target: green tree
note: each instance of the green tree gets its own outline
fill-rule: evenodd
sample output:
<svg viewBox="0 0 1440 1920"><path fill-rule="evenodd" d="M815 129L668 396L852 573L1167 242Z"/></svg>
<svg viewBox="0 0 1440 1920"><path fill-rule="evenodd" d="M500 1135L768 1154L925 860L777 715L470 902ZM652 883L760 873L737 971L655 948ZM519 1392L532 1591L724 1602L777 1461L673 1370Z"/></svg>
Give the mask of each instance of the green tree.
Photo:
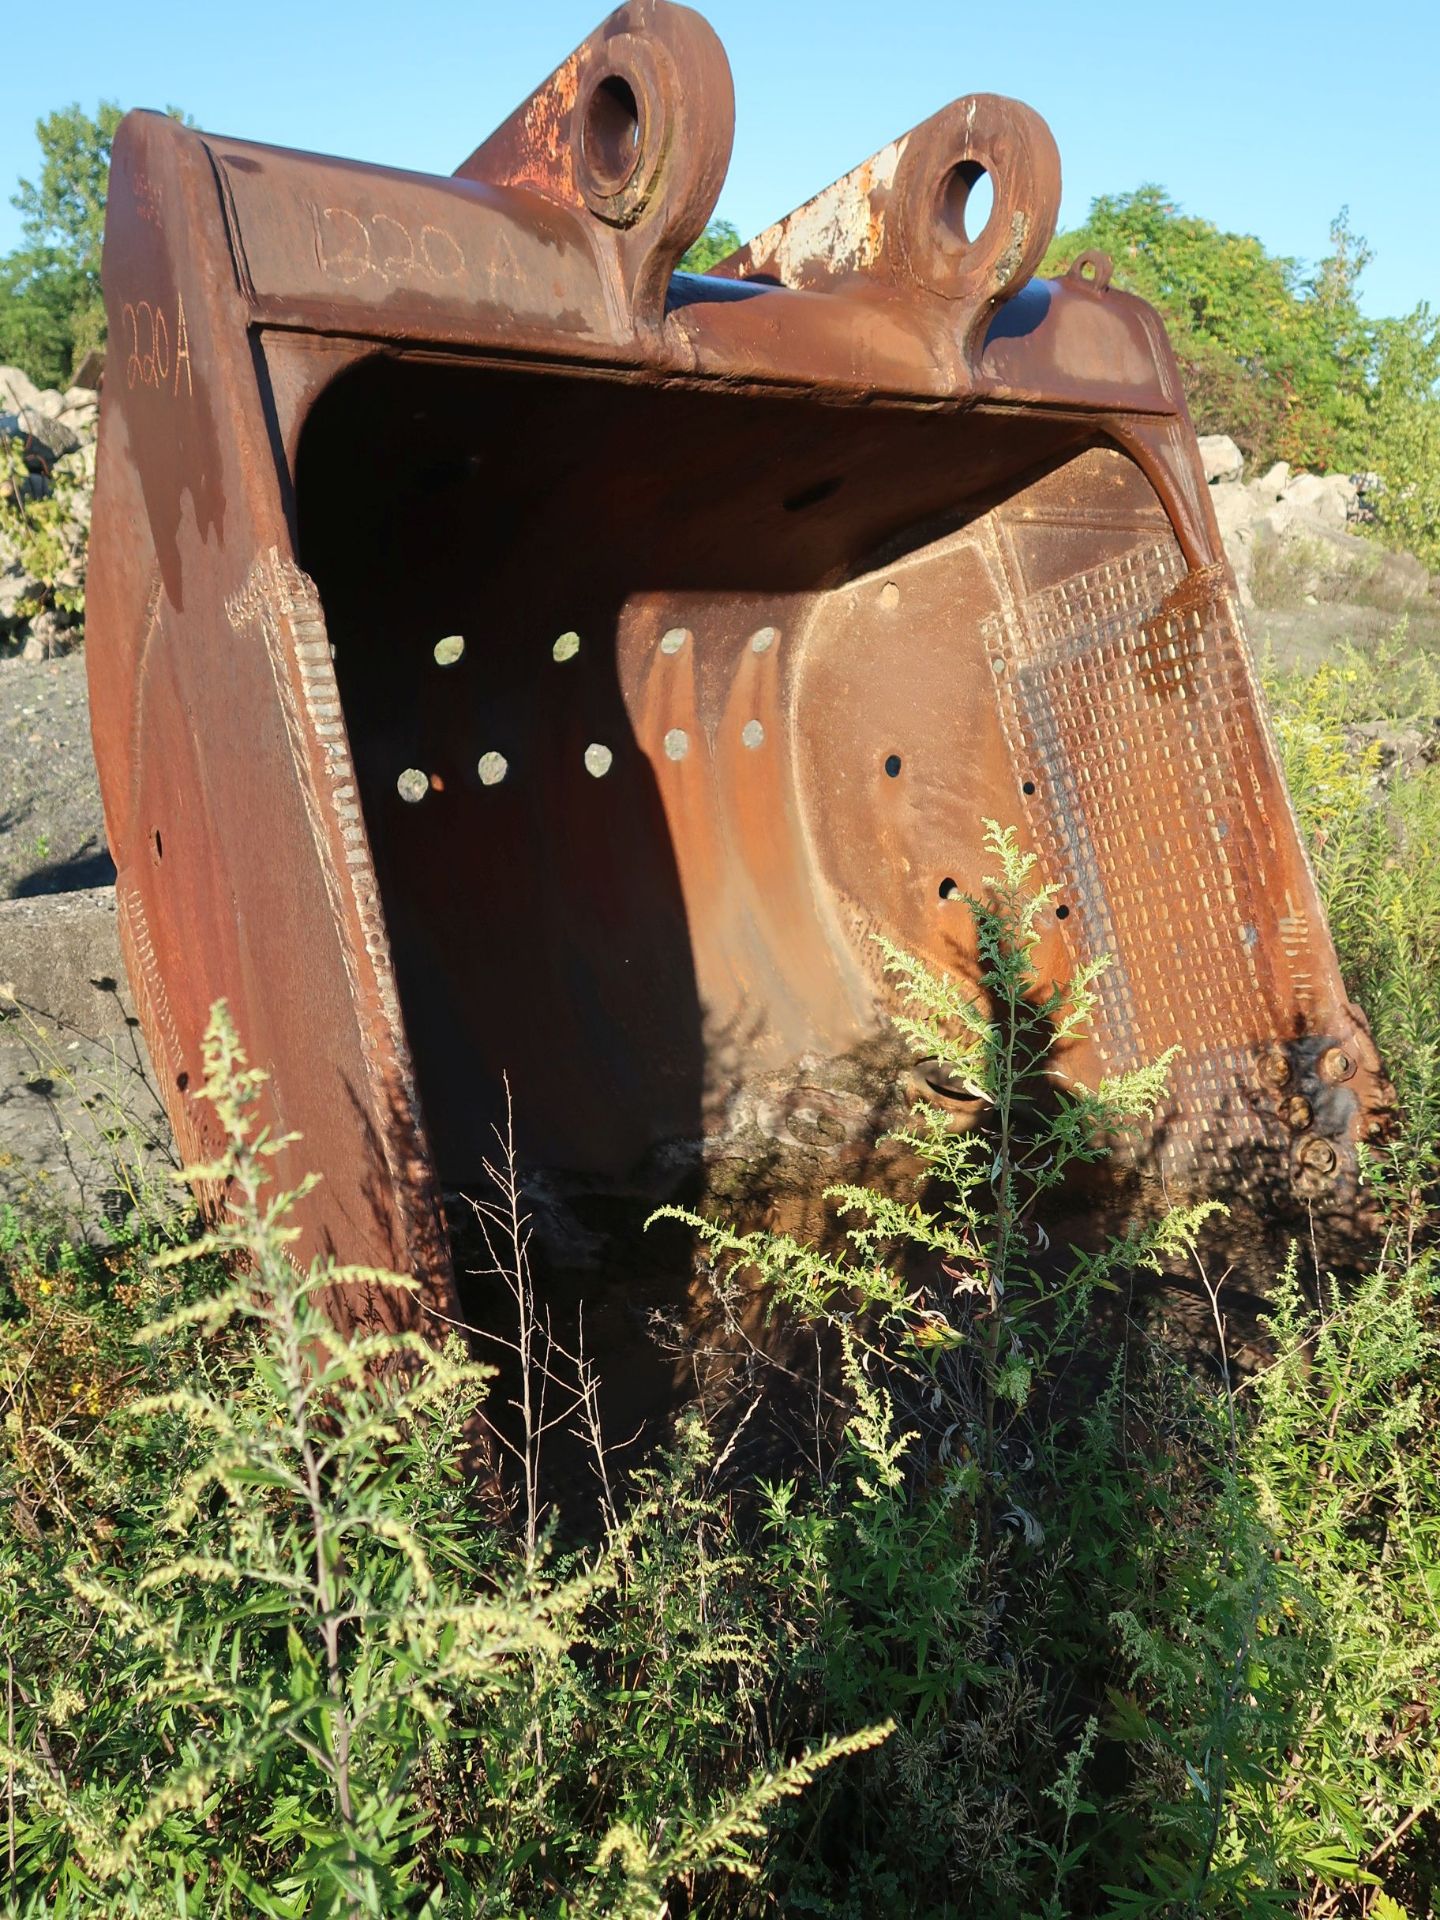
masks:
<svg viewBox="0 0 1440 1920"><path fill-rule="evenodd" d="M1293 258L1271 254L1255 236L1231 233L1181 210L1159 185L1147 184L1130 193L1097 197L1083 226L1055 238L1044 268L1053 272L1087 247L1106 251L1114 261L1116 282L1157 306L1168 324L1199 432L1230 432L1255 465L1278 457L1316 469L1363 462L1358 442L1367 408L1367 374L1374 339L1356 303L1356 286L1371 253L1342 212L1331 228L1331 251L1310 277Z"/></svg>
<svg viewBox="0 0 1440 1920"><path fill-rule="evenodd" d="M122 114L117 103L101 101L92 119L77 103L50 113L36 123L42 165L36 180L22 179L12 202L22 215L22 245L0 262L0 359L21 364L41 383L64 386L77 361L104 339L104 317L100 283L100 259L111 143Z"/></svg>
<svg viewBox="0 0 1440 1920"><path fill-rule="evenodd" d="M1341 459L1357 466L1365 461L1367 389L1377 330L1360 312L1357 295L1358 282L1374 255L1366 240L1351 230L1348 208L1343 207L1329 229L1330 250L1305 287L1304 317L1313 340L1312 386L1322 410L1333 426Z"/></svg>
<svg viewBox="0 0 1440 1920"><path fill-rule="evenodd" d="M123 111L114 101L100 101L92 118L76 103L44 115L35 125L42 163L36 180L22 179L11 202L22 214L22 245L0 260L0 362L20 365L43 385L65 386L79 360L104 340L105 324L99 272L112 141ZM174 107L166 109L175 119L186 117Z"/></svg>
<svg viewBox="0 0 1440 1920"><path fill-rule="evenodd" d="M1312 469L1376 470L1383 479L1377 526L1382 537L1440 568L1440 319L1424 304L1402 320L1367 321L1358 305L1357 286L1372 253L1342 210L1330 229L1330 253L1307 275L1296 260L1270 254L1260 241L1183 213L1160 186L1146 185L1132 193L1095 199L1084 226L1056 237L1042 270L1055 273L1084 248L1096 248L1112 255L1115 282L1152 302L1167 322L1198 431L1232 434L1256 471L1278 457Z"/></svg>
<svg viewBox="0 0 1440 1920"><path fill-rule="evenodd" d="M741 245L737 229L728 221L714 219L708 223L704 231L686 252L680 263L681 270L694 273L703 273L720 260L725 258Z"/></svg>
<svg viewBox="0 0 1440 1920"><path fill-rule="evenodd" d="M1379 504L1380 524L1387 538L1413 552L1433 569L1440 570L1440 317L1423 303L1405 319L1379 322L1367 418L1369 460L1385 481Z"/></svg>

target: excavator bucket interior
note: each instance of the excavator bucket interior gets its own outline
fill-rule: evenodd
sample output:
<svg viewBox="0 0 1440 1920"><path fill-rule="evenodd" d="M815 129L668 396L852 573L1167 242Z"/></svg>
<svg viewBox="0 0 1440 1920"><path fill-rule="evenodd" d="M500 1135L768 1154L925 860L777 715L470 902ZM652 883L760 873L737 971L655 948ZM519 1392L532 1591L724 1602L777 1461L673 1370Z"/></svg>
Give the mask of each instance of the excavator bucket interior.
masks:
<svg viewBox="0 0 1440 1920"><path fill-rule="evenodd" d="M872 1152L886 1117L915 1090L967 1116L966 1095L900 1054L878 933L934 966L974 978L974 930L964 899L991 869L983 822L1013 823L1057 893L1036 958L1046 979L1108 954L1093 1032L1068 1044L1056 1069L1088 1081L1177 1049L1166 1106L1131 1161L1176 1193L1353 1208L1357 1144L1376 1124L1384 1087L1362 1016L1348 1002L1272 749L1172 354L1154 311L1114 286L1102 255L1037 278L1058 215L1060 162L1044 121L1018 102L978 93L943 109L702 276L678 268L715 206L732 144L730 70L712 30L688 8L641 0L614 15L447 179L214 138L157 115L131 114L116 137L104 258L111 344L101 429L88 643L95 733L128 965L182 1150L198 1159L215 1144L198 1090L210 1006L224 997L305 1165L320 1170L300 1248L417 1273L433 1306L457 1312L443 1196L476 1188L511 1099L520 1163L581 1249L580 1196L660 1200L742 1165L811 1195Z"/></svg>

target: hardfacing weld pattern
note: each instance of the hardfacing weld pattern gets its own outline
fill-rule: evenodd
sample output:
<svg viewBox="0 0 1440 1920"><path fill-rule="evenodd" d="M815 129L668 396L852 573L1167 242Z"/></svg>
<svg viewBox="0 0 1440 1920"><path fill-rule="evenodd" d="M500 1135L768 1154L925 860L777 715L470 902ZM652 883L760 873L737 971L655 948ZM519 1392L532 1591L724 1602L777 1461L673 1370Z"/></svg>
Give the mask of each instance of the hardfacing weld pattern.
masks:
<svg viewBox="0 0 1440 1920"><path fill-rule="evenodd" d="M1263 1160L1246 1154L1275 1136L1260 1113L1254 1051L1267 1033L1267 983L1259 967L1267 904L1256 883L1265 866L1246 803L1263 791L1262 777L1232 716L1254 698L1247 649L1226 591L1175 612L1166 609L1186 570L1173 540L1155 541L1017 602L1017 617L986 623L1008 746L1017 765L1031 771L1026 807L1049 873L1065 876L1066 936L1086 961L1109 957L1098 985L1097 1047L1108 1071L1130 1071L1176 1048L1168 1099L1156 1125L1161 1168L1193 1185L1198 1166L1263 1174ZM1289 895L1265 951L1295 949L1296 905ZM1290 970L1293 1001L1303 1020L1310 1013L1309 979Z"/></svg>

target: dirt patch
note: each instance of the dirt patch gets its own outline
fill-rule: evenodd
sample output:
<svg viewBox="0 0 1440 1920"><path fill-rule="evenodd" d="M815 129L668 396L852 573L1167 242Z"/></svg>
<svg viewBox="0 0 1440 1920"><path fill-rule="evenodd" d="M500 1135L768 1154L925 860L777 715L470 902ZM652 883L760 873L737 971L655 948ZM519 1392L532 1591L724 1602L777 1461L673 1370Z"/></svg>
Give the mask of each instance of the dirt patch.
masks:
<svg viewBox="0 0 1440 1920"><path fill-rule="evenodd" d="M0 898L73 891L114 882L115 870L106 845L101 805L92 749L84 656L77 653L56 659L28 662L14 657L0 664Z"/></svg>

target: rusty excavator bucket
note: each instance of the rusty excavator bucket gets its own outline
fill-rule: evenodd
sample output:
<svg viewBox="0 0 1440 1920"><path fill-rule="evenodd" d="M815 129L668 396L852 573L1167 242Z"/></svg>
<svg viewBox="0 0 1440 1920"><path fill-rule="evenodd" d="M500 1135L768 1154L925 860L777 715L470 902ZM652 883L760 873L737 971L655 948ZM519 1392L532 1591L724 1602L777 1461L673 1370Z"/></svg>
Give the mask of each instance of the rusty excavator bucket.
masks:
<svg viewBox="0 0 1440 1920"><path fill-rule="evenodd" d="M1172 354L1159 318L1090 254L1056 280L1035 277L1057 221L1061 167L1045 122L1017 101L978 93L942 109L703 276L677 267L713 210L732 147L732 80L713 31L687 7L641 0L616 12L448 179L205 136L157 114L130 114L116 137L103 265L111 340L101 425L88 641L95 739L129 972L182 1152L199 1160L216 1145L198 1089L206 1017L222 996L272 1087L278 1125L303 1136L291 1170L319 1169L299 1248L417 1273L435 1306L457 1311L443 1195L475 1188L512 1089L517 1147L540 1192L660 1197L745 1162L815 1192L873 1146L902 1069L964 1121L964 1096L897 1055L877 931L937 967L974 974L974 931L962 897L990 870L983 821L1014 823L1059 892L1036 959L1047 979L1109 954L1093 1034L1068 1045L1061 1067L1087 1081L1178 1048L1167 1105L1134 1160L1170 1192L1346 1212L1384 1087L1363 1018L1348 1000L1277 766ZM970 211L982 173L994 194L983 224Z"/></svg>

